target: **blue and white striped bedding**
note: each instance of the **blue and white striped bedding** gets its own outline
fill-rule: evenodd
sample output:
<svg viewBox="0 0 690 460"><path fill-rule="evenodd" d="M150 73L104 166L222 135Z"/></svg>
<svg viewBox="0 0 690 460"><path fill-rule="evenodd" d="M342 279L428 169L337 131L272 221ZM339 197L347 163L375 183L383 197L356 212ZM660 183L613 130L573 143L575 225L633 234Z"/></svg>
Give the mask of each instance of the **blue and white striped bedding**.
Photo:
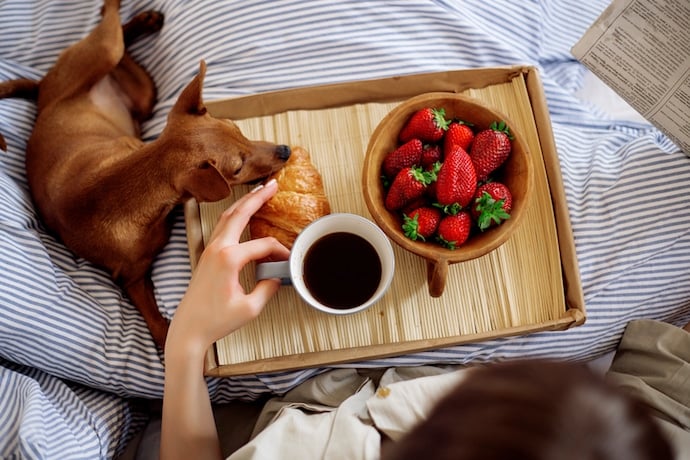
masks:
<svg viewBox="0 0 690 460"><path fill-rule="evenodd" d="M548 100L576 242L588 319L585 325L569 331L536 334L357 364L361 366L406 365L445 361L464 363L525 356L546 356L585 360L613 350L627 322L635 318L654 318L679 324L690 320L690 209L685 200L690 184L690 160L651 125L608 115L600 100L581 88L588 72L570 56L570 48L606 6L606 0L575 2L564 0L523 1L443 0L358 1L296 0L122 0L122 17L128 18L138 11L154 8L166 13L164 30L137 43L132 54L149 69L159 87L159 102L153 119L144 126L145 139L153 139L162 131L167 113L182 87L195 75L201 58L209 65L204 93L207 100L286 88L415 73L485 66L528 64L540 69ZM129 397L158 398L162 396L163 366L142 319L104 273L69 252L45 232L31 205L24 175L23 153L36 110L31 102L11 98L0 102L0 132L8 139L8 153L0 153L0 458L109 458L116 454L142 418ZM63 48L85 35L98 20L101 0L0 0L0 79L42 76ZM180 209L170 243L155 263L153 275L158 301L165 314L171 316L186 287L190 274L183 215ZM208 381L213 400L250 399L267 392L283 392L320 370L316 369Z"/></svg>

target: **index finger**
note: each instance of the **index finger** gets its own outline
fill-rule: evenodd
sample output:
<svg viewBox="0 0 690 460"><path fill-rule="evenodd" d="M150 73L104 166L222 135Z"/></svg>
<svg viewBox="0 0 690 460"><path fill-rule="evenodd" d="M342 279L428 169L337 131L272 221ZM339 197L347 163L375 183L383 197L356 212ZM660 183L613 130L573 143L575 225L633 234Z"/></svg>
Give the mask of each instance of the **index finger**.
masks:
<svg viewBox="0 0 690 460"><path fill-rule="evenodd" d="M250 219L277 191L277 181L271 180L263 186L248 193L239 199L223 212L218 221L210 239L210 242L217 240L221 244L226 245L238 243L242 233L248 224Z"/></svg>

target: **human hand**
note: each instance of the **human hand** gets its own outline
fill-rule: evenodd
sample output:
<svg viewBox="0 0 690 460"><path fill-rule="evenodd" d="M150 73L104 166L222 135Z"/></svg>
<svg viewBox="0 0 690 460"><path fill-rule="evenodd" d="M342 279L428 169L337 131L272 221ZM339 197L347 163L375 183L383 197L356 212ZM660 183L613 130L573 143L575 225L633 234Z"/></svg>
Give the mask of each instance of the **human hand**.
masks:
<svg viewBox="0 0 690 460"><path fill-rule="evenodd" d="M222 214L192 276L188 290L179 305L171 323L166 344L166 354L171 343L181 343L183 347L204 353L212 343L238 329L259 315L265 305L280 287L280 281L275 279L260 280L252 291L247 293L239 280L240 273L244 266L252 261L263 259L270 260L287 260L290 251L272 237L240 242L240 238L251 217L277 190L276 182L272 181L254 190L238 200Z"/></svg>

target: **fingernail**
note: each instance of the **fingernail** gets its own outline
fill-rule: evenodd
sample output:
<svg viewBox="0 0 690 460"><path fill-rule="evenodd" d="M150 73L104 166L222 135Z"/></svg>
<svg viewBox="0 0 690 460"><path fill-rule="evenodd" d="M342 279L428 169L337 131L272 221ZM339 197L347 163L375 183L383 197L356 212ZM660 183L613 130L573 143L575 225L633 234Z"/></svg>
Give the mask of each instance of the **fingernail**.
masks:
<svg viewBox="0 0 690 460"><path fill-rule="evenodd" d="M264 186L265 185L261 184L251 189L249 193L254 193L263 188Z"/></svg>
<svg viewBox="0 0 690 460"><path fill-rule="evenodd" d="M274 178L270 179L265 185L267 187L275 185L277 182L278 181Z"/></svg>

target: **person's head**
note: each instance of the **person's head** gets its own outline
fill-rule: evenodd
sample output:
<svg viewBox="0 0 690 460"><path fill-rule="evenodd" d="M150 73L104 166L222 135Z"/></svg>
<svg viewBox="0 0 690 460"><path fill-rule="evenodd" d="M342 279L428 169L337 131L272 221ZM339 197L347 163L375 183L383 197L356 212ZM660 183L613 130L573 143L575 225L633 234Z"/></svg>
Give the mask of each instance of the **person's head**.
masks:
<svg viewBox="0 0 690 460"><path fill-rule="evenodd" d="M382 452L385 460L397 460L426 458L437 460L453 459L570 460L663 460L673 458L670 447L644 406L582 365L541 360L520 360L477 367L469 371L466 379L437 404L426 421L421 423L399 442L390 445Z"/></svg>

